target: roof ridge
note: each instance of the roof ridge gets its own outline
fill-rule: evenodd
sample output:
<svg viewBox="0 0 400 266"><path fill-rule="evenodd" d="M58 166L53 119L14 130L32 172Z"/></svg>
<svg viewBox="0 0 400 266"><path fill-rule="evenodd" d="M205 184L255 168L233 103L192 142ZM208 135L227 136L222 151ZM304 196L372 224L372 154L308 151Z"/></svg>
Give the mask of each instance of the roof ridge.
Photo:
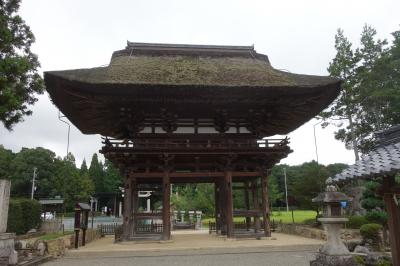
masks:
<svg viewBox="0 0 400 266"><path fill-rule="evenodd" d="M127 45L126 48L139 48L144 49L142 48L150 49L154 48L163 49L178 49L183 50L181 49L187 50L185 49L194 50L231 50L250 51L255 52L254 48L254 44L250 46L246 46L226 45L212 45L190 44L184 44L162 43L151 43L137 42L133 42L127 41Z"/></svg>

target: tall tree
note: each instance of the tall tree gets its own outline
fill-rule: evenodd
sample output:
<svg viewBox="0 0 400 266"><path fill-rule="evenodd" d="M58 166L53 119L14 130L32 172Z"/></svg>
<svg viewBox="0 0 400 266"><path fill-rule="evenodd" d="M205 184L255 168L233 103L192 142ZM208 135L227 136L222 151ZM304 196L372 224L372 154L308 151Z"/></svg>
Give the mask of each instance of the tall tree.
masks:
<svg viewBox="0 0 400 266"><path fill-rule="evenodd" d="M104 185L104 173L103 164L98 160L98 156L95 152L92 157L89 169L89 176L92 180L95 186L95 191L96 193L105 192Z"/></svg>
<svg viewBox="0 0 400 266"><path fill-rule="evenodd" d="M372 50L373 60L365 60L362 70L362 78L360 82L361 89L362 104L365 111L360 115L366 126L371 131L364 135L364 145L367 151L373 144L373 135L369 133L373 130L382 130L400 123L400 31L396 31L392 34L394 38L392 45L389 49L382 49L382 41L379 40L376 42L371 41L376 33L373 30L364 46L370 47L369 50Z"/></svg>
<svg viewBox="0 0 400 266"><path fill-rule="evenodd" d="M27 108L29 105L33 105L37 100L35 93L43 93L44 84L42 79L37 72L40 65L37 57L30 49L31 45L35 40L34 36L30 29L17 13L20 5L20 0L0 0L0 120L7 129L11 130L12 126L22 120L24 115L29 115L33 112Z"/></svg>
<svg viewBox="0 0 400 266"><path fill-rule="evenodd" d="M329 65L328 71L331 76L339 78L343 80L342 89L339 96L329 108L325 111L321 112L321 116L324 120L323 127L325 127L329 124L336 124L340 129L335 134L335 138L345 142L347 148L350 148L354 150L355 159L359 160L358 140L355 131L355 114L358 112L359 106L357 102L358 97L357 80L356 72L359 61L358 53L354 53L351 42L344 36L342 29L338 29L335 39L336 56Z"/></svg>
<svg viewBox="0 0 400 266"><path fill-rule="evenodd" d="M297 174L294 178L293 183L290 187L289 186L291 195L293 196L298 203L300 207L309 209L313 207L312 200L316 196L325 189L325 182L329 175L329 173L326 167L322 165L317 164L316 160L311 162L304 163L297 168Z"/></svg>
<svg viewBox="0 0 400 266"><path fill-rule="evenodd" d="M324 126L339 120L338 124L339 129L335 134L335 138L344 142L347 148L353 148L355 155L357 161L359 158L359 151L364 152L370 151L374 146L374 132L390 127L400 122L400 108L399 100L400 98L398 61L396 58L398 43L396 37L399 33L392 33L395 38L392 46L389 50L386 48L387 42L376 37L377 33L375 29L368 25L365 25L362 32L360 42L360 47L354 50L351 48L351 44L344 36L342 30L338 30L335 40L336 56L330 64L328 70L331 76L338 77L343 79L343 89L339 97L329 109L321 113L321 117L325 120Z"/></svg>
<svg viewBox="0 0 400 266"><path fill-rule="evenodd" d="M81 165L80 169L80 173L81 175L84 174L88 174L88 170L85 158L84 158Z"/></svg>
<svg viewBox="0 0 400 266"><path fill-rule="evenodd" d="M51 192L53 183L53 176L55 172L55 165L56 157L55 153L47 149L40 147L32 149L28 148L22 148L20 152L17 153L10 164L12 185L11 190L12 195L17 196L23 196L27 197L30 196L32 184L32 179L34 168L37 168L36 174L37 172L36 188L35 195L42 197L49 194Z"/></svg>
<svg viewBox="0 0 400 266"><path fill-rule="evenodd" d="M0 179L10 179L12 174L12 172L10 168L11 163L14 157L13 151L5 149L3 145L0 145Z"/></svg>
<svg viewBox="0 0 400 266"><path fill-rule="evenodd" d="M55 176L54 181L54 186L55 190L52 192L57 195L61 195L65 199L65 203L67 210L71 210L76 202L80 201L87 202L94 191L94 185L92 181L87 174L81 175L80 176L79 169L76 168L74 156L70 152L63 160L59 162Z"/></svg>
<svg viewBox="0 0 400 266"><path fill-rule="evenodd" d="M122 186L122 180L123 180L118 169L114 167L114 165L109 160L105 160L104 167L104 176L103 181L104 181L103 185L104 191L102 192L118 192L120 187Z"/></svg>

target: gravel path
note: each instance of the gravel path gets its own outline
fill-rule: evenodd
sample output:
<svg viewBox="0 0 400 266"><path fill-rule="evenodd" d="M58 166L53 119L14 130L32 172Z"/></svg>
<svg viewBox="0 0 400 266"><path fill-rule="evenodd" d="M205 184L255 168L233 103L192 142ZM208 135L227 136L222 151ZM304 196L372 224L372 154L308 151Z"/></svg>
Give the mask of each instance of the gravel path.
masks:
<svg viewBox="0 0 400 266"><path fill-rule="evenodd" d="M314 256L315 249L306 249L299 247L286 247L273 248L269 250L264 248L237 248L221 249L199 250L171 251L147 252L107 252L87 254L84 256L69 256L50 262L43 264L46 266L56 266L93 265L97 266L108 265L116 266L123 265L133 265L148 266L152 265L163 266L211 266L215 265L222 266L242 266L247 265L256 266L260 265L285 266L297 265L296 266L309 265L309 262Z"/></svg>

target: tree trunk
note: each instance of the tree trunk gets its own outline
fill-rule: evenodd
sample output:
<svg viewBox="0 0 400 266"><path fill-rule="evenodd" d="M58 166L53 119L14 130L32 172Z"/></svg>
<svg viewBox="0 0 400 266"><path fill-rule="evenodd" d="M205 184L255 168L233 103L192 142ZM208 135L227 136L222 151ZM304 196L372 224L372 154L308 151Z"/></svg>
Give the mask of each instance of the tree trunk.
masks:
<svg viewBox="0 0 400 266"><path fill-rule="evenodd" d="M359 161L360 157L359 158L359 153L358 146L355 134L354 133L354 126L353 122L352 117L350 114L348 117L350 129L350 131L352 142L353 149L355 156L355 160L358 161Z"/></svg>

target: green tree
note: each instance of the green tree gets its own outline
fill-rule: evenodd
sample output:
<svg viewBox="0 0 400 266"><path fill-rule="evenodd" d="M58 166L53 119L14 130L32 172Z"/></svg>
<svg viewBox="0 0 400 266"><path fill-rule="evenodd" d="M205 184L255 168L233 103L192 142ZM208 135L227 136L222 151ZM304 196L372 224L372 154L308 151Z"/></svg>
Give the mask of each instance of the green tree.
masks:
<svg viewBox="0 0 400 266"><path fill-rule="evenodd" d="M63 160L58 163L57 170L54 180L54 187L55 189L53 193L60 195L65 199L65 205L67 210L72 210L75 203L79 201L88 202L91 196L94 192L94 185L92 181L87 174L80 175L80 173L75 164L75 158L70 152Z"/></svg>
<svg viewBox="0 0 400 266"><path fill-rule="evenodd" d="M348 165L347 164L339 163L333 163L335 164L330 164L326 166L328 173L329 171L329 176L333 177L334 176L337 174L341 173L342 171L348 167Z"/></svg>
<svg viewBox="0 0 400 266"><path fill-rule="evenodd" d="M118 169L114 167L114 165L109 160L105 160L104 167L104 176L103 181L104 181L103 185L104 191L102 192L118 192L120 187L122 186L122 181L123 179Z"/></svg>
<svg viewBox="0 0 400 266"><path fill-rule="evenodd" d="M95 152L92 157L89 169L89 176L92 180L95 186L95 191L96 193L105 192L104 183L104 173L103 164L98 160L98 156Z"/></svg>
<svg viewBox="0 0 400 266"><path fill-rule="evenodd" d="M365 189L363 193L362 206L367 212L366 215L367 220L371 223L377 223L385 226L387 222L387 215L384 209L384 202L381 196L377 195L377 190L381 187L381 183L376 181L370 181L365 183Z"/></svg>
<svg viewBox="0 0 400 266"><path fill-rule="evenodd" d="M343 89L337 100L331 105L327 111L322 112L321 116L324 120L323 126L330 124L335 124L340 128L335 134L335 138L345 143L347 148L353 148L357 161L359 157L359 151L364 153L369 151L374 147L375 141L373 133L379 130L385 129L396 124L400 123L400 104L398 57L399 43L398 32L392 33L395 39L391 48L386 48L387 42L376 37L377 31L369 25L365 25L361 34L360 47L353 50L352 45L339 29L335 39L336 56L330 64L328 70L331 76L343 79Z"/></svg>
<svg viewBox="0 0 400 266"><path fill-rule="evenodd" d="M321 112L320 116L324 119L323 127L325 127L329 124L336 124L340 129L335 134L335 138L345 142L346 148L353 149L356 160L359 160L358 142L355 130L355 114L358 112L359 106L357 102L358 97L357 78L356 72L359 61L358 53L353 51L352 44L344 35L343 30L338 29L335 38L335 42L336 56L329 65L328 71L331 76L339 78L343 80L342 85L342 89L339 96L326 111Z"/></svg>
<svg viewBox="0 0 400 266"><path fill-rule="evenodd" d="M0 120L7 129L11 130L13 125L23 120L23 115L29 115L33 112L27 108L38 100L35 96L36 93L43 94L43 81L38 72L39 64L37 56L31 52L30 48L31 44L35 41L34 36L30 29L17 13L20 5L20 0L2 0L0 3Z"/></svg>
<svg viewBox="0 0 400 266"><path fill-rule="evenodd" d="M10 164L12 186L11 189L11 194L14 196L30 197L31 192L33 171L36 166L37 169L37 175L35 196L44 197L51 193L53 184L53 177L56 170L55 166L56 157L55 153L47 149L40 147L32 149L28 148L22 148L21 151L16 154Z"/></svg>
<svg viewBox="0 0 400 266"><path fill-rule="evenodd" d="M11 177L12 172L10 168L11 163L14 157L13 151L5 149L3 145L0 145L0 179L10 179Z"/></svg>
<svg viewBox="0 0 400 266"><path fill-rule="evenodd" d="M83 159L80 169L80 173L81 175L86 174L88 174L88 170L87 166L86 161L87 160Z"/></svg>
<svg viewBox="0 0 400 266"><path fill-rule="evenodd" d="M369 130L363 139L366 150L373 146L374 139L371 132L375 130L382 130L400 123L400 31L396 31L392 34L394 38L393 42L389 49L381 50L382 43L378 40L376 44L368 40L364 46L369 47L370 52L373 56L373 60L369 58L366 59L361 72L362 76L360 83L363 109L367 110L361 114L361 118L364 122ZM371 40L376 33L375 30L368 35Z"/></svg>
<svg viewBox="0 0 400 266"><path fill-rule="evenodd" d="M317 164L314 160L311 162L304 163L299 167L297 167L297 175L294 177L293 184L289 187L290 195L294 196L300 208L309 209L315 208L315 206L312 202L312 199L325 189L325 182L329 175L329 173L325 166Z"/></svg>

